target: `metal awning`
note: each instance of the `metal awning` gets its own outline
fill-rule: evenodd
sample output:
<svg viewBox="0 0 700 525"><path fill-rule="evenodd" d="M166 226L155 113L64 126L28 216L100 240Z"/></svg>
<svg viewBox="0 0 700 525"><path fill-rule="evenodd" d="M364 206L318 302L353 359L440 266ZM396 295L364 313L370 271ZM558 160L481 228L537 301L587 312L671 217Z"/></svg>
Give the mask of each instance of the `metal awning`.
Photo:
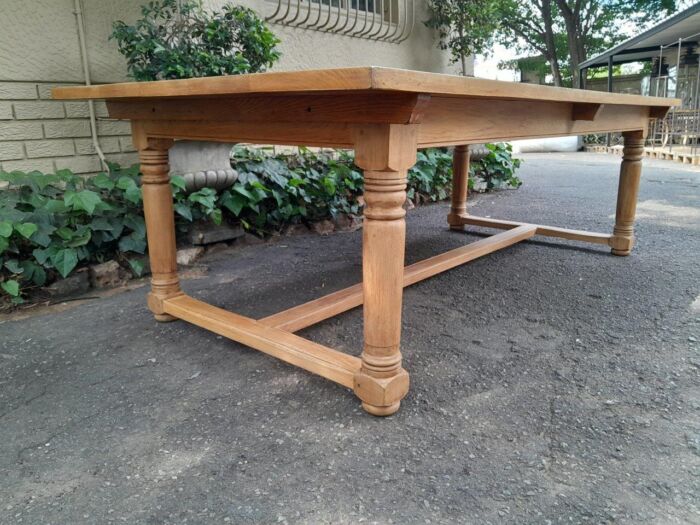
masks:
<svg viewBox="0 0 700 525"><path fill-rule="evenodd" d="M578 69L607 66L611 57L613 63L621 63L647 59L658 56L660 47L675 43L681 39L685 39L700 32L700 1L689 8L670 17L646 31L580 64Z"/></svg>

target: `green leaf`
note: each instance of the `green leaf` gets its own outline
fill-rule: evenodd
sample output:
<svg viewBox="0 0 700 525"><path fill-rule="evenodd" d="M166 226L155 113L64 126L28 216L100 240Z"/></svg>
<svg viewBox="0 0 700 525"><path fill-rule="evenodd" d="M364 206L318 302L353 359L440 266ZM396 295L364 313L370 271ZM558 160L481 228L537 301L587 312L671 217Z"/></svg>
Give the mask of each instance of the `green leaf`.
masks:
<svg viewBox="0 0 700 525"><path fill-rule="evenodd" d="M246 206L247 202L245 198L241 195L228 192L222 196L220 203L223 206L233 213L235 216L239 216L243 208Z"/></svg>
<svg viewBox="0 0 700 525"><path fill-rule="evenodd" d="M144 269L144 265L142 261L138 259L128 259L128 262L132 270L135 275L140 277L142 274Z"/></svg>
<svg viewBox="0 0 700 525"><path fill-rule="evenodd" d="M0 287L8 294L13 297L18 297L20 288L19 287L19 283L15 280L9 280L0 282Z"/></svg>
<svg viewBox="0 0 700 525"><path fill-rule="evenodd" d="M90 190L82 190L78 192L68 191L64 194L64 203L75 211L83 210L84 211L91 215L94 211L96 206L102 202L102 200L98 194Z"/></svg>
<svg viewBox="0 0 700 525"><path fill-rule="evenodd" d="M135 204L141 203L142 198L142 194L141 190L138 186L134 185L127 188L124 193L124 197L129 201Z"/></svg>
<svg viewBox="0 0 700 525"><path fill-rule="evenodd" d="M118 246L120 251L125 252L136 252L141 254L145 253L146 246L146 242L144 238L140 237L136 232L132 232L130 235L123 237L119 240Z"/></svg>
<svg viewBox="0 0 700 525"><path fill-rule="evenodd" d="M209 216L216 225L220 225L222 222L222 210L217 208L213 210Z"/></svg>
<svg viewBox="0 0 700 525"><path fill-rule="evenodd" d="M101 173L89 180L97 187L102 189L111 190L115 188L115 184L106 173Z"/></svg>
<svg viewBox="0 0 700 525"><path fill-rule="evenodd" d="M10 272L15 274L19 274L24 272L24 269L19 263L16 259L10 259L6 261L5 261L4 265Z"/></svg>
<svg viewBox="0 0 700 525"><path fill-rule="evenodd" d="M126 176L122 176L117 180L116 187L123 190L125 190L133 186L137 186L136 182L133 178Z"/></svg>
<svg viewBox="0 0 700 525"><path fill-rule="evenodd" d="M231 189L236 192L250 200L250 201L257 202L256 196L255 196L249 191L241 184L240 183L236 183Z"/></svg>
<svg viewBox="0 0 700 525"><path fill-rule="evenodd" d="M70 273L78 264L78 258L77 251L72 248L59 249L55 254L54 254L49 257L54 267L63 278L67 277Z"/></svg>
<svg viewBox="0 0 700 525"><path fill-rule="evenodd" d="M54 232L64 240L68 241L72 238L75 232L74 230L67 226L62 226L64 227L59 228Z"/></svg>
<svg viewBox="0 0 700 525"><path fill-rule="evenodd" d="M36 224L27 222L28 223L15 224L14 229L24 237L28 239L38 230L38 226Z"/></svg>
<svg viewBox="0 0 700 525"><path fill-rule="evenodd" d="M44 205L45 210L50 213L65 213L68 208L64 202L65 201L54 199L49 199Z"/></svg>
<svg viewBox="0 0 700 525"><path fill-rule="evenodd" d="M4 237L0 237L0 254L4 253L7 248L8 248L10 243L8 239Z"/></svg>
<svg viewBox="0 0 700 525"><path fill-rule="evenodd" d="M186 188L186 183L185 179L181 176L177 175L173 175L170 179L170 182L173 187L178 188L184 191Z"/></svg>
<svg viewBox="0 0 700 525"><path fill-rule="evenodd" d="M112 231L113 227L107 219L103 217L95 217L91 222L89 226L94 231Z"/></svg>
<svg viewBox="0 0 700 525"><path fill-rule="evenodd" d="M9 238L11 235L13 230L13 226L11 222L7 221L1 221L0 224L0 237Z"/></svg>
<svg viewBox="0 0 700 525"><path fill-rule="evenodd" d="M32 251L32 254L39 264L45 265L49 259L51 254L51 250L37 248Z"/></svg>
<svg viewBox="0 0 700 525"><path fill-rule="evenodd" d="M42 267L37 265L34 270L32 274L32 282L38 286L44 286L46 282L47 278L46 271Z"/></svg>
<svg viewBox="0 0 700 525"><path fill-rule="evenodd" d="M189 221L192 222L193 218L191 210L186 204L182 203L177 203L174 207L175 212Z"/></svg>

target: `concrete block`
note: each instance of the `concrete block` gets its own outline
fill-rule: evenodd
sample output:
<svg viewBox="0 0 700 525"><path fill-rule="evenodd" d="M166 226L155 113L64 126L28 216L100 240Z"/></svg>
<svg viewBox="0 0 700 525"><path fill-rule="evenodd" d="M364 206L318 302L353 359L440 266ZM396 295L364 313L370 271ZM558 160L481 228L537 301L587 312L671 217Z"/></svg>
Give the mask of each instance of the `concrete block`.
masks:
<svg viewBox="0 0 700 525"><path fill-rule="evenodd" d="M6 102L2 101L4 102L0 102L0 120L12 120L13 118L12 104L10 102Z"/></svg>
<svg viewBox="0 0 700 525"><path fill-rule="evenodd" d="M119 153L121 150L119 140L117 137L103 137L98 140L103 153ZM93 155L96 154L92 139L75 139L75 145L76 153L80 155Z"/></svg>
<svg viewBox="0 0 700 525"><path fill-rule="evenodd" d="M3 161L2 164L1 169L5 171L22 171L26 172L35 171L39 171L45 173L54 173L54 167L53 160L49 159L24 159L22 160L17 160Z"/></svg>
<svg viewBox="0 0 700 525"><path fill-rule="evenodd" d="M28 122L4 121L0 123L0 141L6 141L32 139L40 139L43 137L42 126L41 122Z"/></svg>
<svg viewBox="0 0 700 525"><path fill-rule="evenodd" d="M0 99L11 100L22 100L37 99L37 91L35 83L17 82L0 82Z"/></svg>
<svg viewBox="0 0 700 525"><path fill-rule="evenodd" d="M100 136L105 135L131 135L131 127L129 121L107 120L101 120L97 122L98 133Z"/></svg>
<svg viewBox="0 0 700 525"><path fill-rule="evenodd" d="M75 154L75 150L73 140L69 139L57 139L55 140L51 140L29 141L25 142L25 146L27 153L27 157L31 158L48 157L53 157L70 156Z"/></svg>
<svg viewBox="0 0 700 525"><path fill-rule="evenodd" d="M64 103L66 115L67 118L89 118L89 114L88 103L85 101L68 101Z"/></svg>
<svg viewBox="0 0 700 525"><path fill-rule="evenodd" d="M85 137L91 136L89 120L63 120L61 121L51 121L43 123L45 138L62 138Z"/></svg>
<svg viewBox="0 0 700 525"><path fill-rule="evenodd" d="M56 168L57 170L64 169L68 169L76 173L89 173L101 171L101 165L98 156L93 156L83 155L85 156L62 157L55 159Z"/></svg>
<svg viewBox="0 0 700 525"><path fill-rule="evenodd" d="M0 161L22 159L24 158L24 151L22 142L0 142Z"/></svg>
<svg viewBox="0 0 700 525"><path fill-rule="evenodd" d="M27 102L15 102L14 105L15 118L19 120L36 120L56 118L65 118L65 112L63 103L59 101L29 101Z"/></svg>
<svg viewBox="0 0 700 525"><path fill-rule="evenodd" d="M220 225L210 224L198 224L192 227L189 233L190 243L197 245L201 245L212 244L236 239L243 236L244 232L240 225L232 226L224 223Z"/></svg>

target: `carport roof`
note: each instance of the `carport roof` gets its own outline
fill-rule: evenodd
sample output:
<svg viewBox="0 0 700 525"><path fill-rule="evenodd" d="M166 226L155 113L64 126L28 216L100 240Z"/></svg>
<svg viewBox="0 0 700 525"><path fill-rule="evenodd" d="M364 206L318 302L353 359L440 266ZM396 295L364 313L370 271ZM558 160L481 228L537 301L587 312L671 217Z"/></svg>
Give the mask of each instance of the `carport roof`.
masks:
<svg viewBox="0 0 700 525"><path fill-rule="evenodd" d="M687 38L700 33L700 1L689 8L670 17L644 32L631 38L580 64L578 69L603 66L607 65L609 57L612 57L614 63L647 59L658 55L660 46L671 44L682 38Z"/></svg>

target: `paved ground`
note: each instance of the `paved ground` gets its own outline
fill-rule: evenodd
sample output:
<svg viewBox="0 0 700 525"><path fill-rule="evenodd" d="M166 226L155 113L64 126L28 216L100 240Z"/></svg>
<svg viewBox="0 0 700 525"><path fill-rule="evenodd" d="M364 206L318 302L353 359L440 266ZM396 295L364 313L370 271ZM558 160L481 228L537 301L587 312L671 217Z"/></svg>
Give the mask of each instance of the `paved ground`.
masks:
<svg viewBox="0 0 700 525"><path fill-rule="evenodd" d="M55 313L0 323L0 523L159 523L700 523L700 381L700 172L672 163L647 161L640 199L637 251L629 258L615 258L602 248L540 242L523 243L412 287L405 294L403 348L413 386L398 415L382 420L365 415L349 391L184 323L156 324L145 308L145 287ZM218 256L208 261L209 278L185 280L184 288L195 296L252 316L262 316L358 280L360 232L326 237L302 236ZM473 213L610 232L615 200L617 157L581 153L566 155L530 155L522 168L523 189L474 198ZM445 204L414 209L409 218L409 258L411 262L480 237L445 230ZM354 353L360 352L361 315L354 311L303 332L312 339Z"/></svg>

